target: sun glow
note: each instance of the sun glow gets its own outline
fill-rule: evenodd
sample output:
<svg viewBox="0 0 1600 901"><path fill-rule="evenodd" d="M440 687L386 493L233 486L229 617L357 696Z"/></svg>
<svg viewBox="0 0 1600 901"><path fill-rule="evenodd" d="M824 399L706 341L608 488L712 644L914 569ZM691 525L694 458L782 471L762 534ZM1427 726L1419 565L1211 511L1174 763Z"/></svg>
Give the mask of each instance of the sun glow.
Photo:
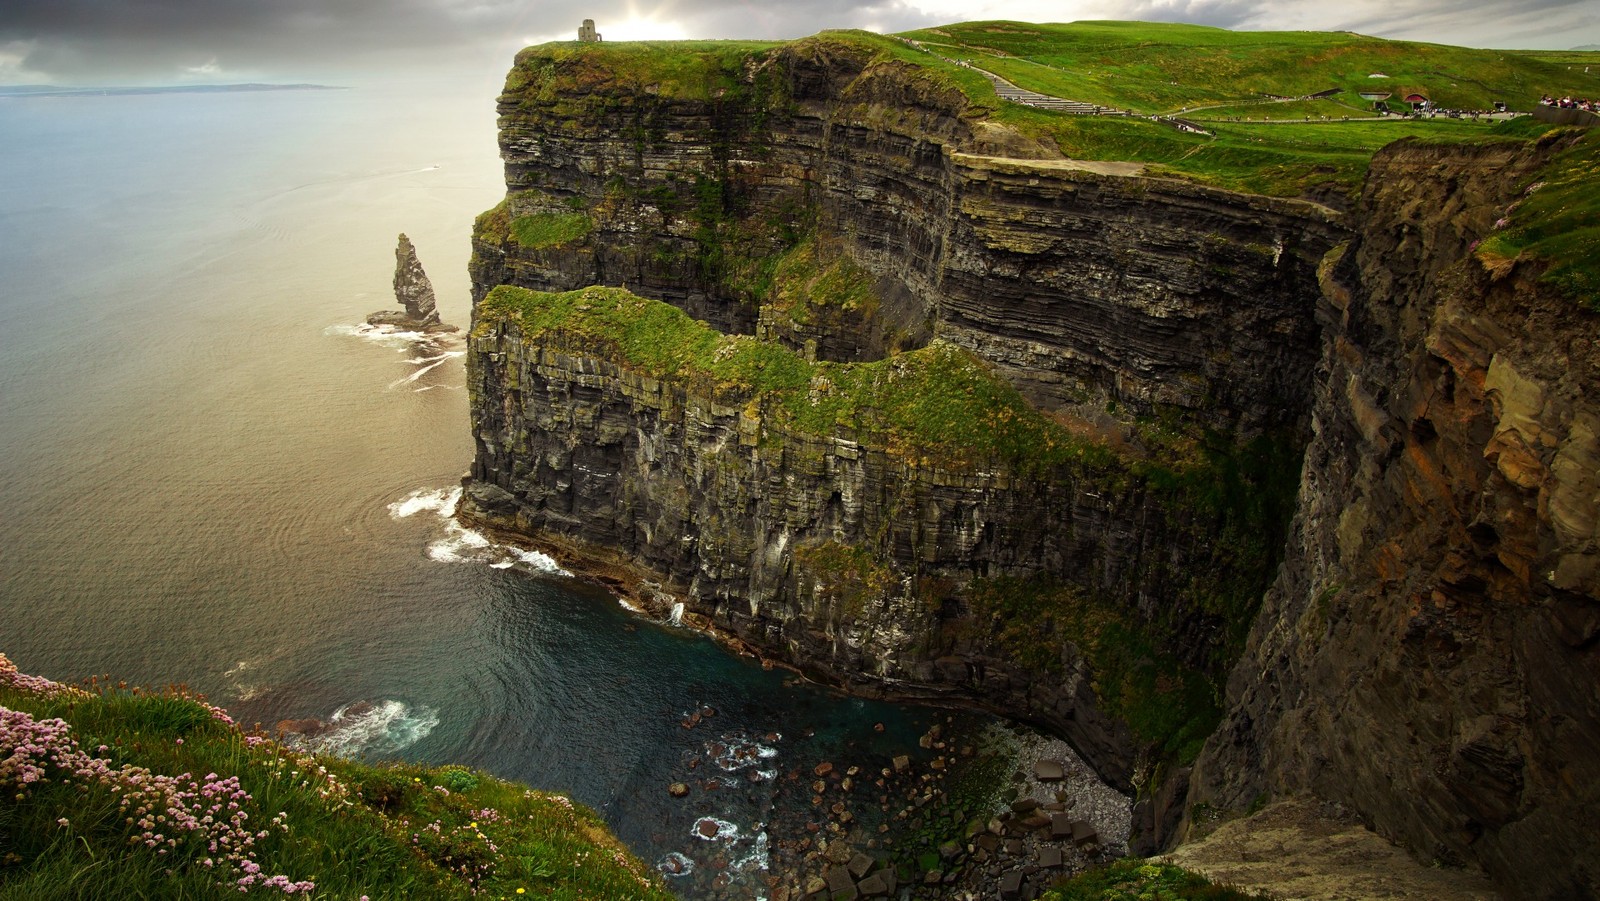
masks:
<svg viewBox="0 0 1600 901"><path fill-rule="evenodd" d="M670 20L664 20L649 16L634 15L626 19L614 22L597 21L596 26L606 41L682 40L689 37L688 32L681 23Z"/></svg>

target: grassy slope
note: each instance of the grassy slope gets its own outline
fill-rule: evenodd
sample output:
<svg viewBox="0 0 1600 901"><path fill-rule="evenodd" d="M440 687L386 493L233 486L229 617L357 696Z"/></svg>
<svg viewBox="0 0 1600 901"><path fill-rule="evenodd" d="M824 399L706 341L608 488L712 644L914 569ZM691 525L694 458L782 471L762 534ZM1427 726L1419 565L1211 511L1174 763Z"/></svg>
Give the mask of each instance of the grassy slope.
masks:
<svg viewBox="0 0 1600 901"><path fill-rule="evenodd" d="M595 814L565 799L455 767L377 766L301 753L241 732L211 707L176 690L155 694L96 685L82 692L18 674L0 654L0 707L43 721L60 717L80 750L118 774L119 789L48 766L41 781L24 782L4 762L19 749L14 715L0 729L0 900L239 897L237 880L249 872L206 845L217 833L177 829L170 817L142 830L117 803L133 783L148 783L151 773L204 785L206 776L239 778L246 829L262 831L250 852L263 880L273 874L315 883L315 898L378 899L499 897L671 899L654 875L620 846ZM143 837L149 833L175 839L173 846ZM256 885L253 892L280 896L284 891ZM162 804L149 815L168 817Z"/></svg>
<svg viewBox="0 0 1600 901"><path fill-rule="evenodd" d="M1525 111L1545 92L1592 92L1600 80L1540 55L1381 39L1344 32L1246 32L1183 24L1094 21L1041 25L1013 22L974 22L906 33L950 56L969 59L1030 89L1147 113L1173 113L1183 107L1257 99L1269 94L1296 97L1338 88L1342 100L1363 108L1358 91L1383 90L1402 96L1417 91L1446 108L1483 109L1499 99ZM1600 52L1589 55L1600 67Z"/></svg>
<svg viewBox="0 0 1600 901"><path fill-rule="evenodd" d="M1600 129L1591 129L1572 147L1559 154L1497 224L1496 231L1477 248L1478 255L1488 263L1524 256L1550 261L1543 278L1596 313L1600 313L1600 189L1596 188L1595 173L1600 170Z"/></svg>

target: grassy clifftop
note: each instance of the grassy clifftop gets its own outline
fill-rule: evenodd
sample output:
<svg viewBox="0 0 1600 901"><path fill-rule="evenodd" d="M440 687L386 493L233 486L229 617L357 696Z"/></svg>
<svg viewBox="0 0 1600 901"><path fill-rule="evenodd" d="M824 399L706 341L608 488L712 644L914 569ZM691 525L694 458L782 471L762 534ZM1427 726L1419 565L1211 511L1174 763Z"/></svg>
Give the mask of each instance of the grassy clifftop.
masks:
<svg viewBox="0 0 1600 901"><path fill-rule="evenodd" d="M1543 93L1600 96L1600 52L1590 74L1564 57L1385 40L1346 33L1298 32L1236 32L1196 26L1129 22L1085 22L1045 25L1010 22L975 22L892 35L830 30L790 43L690 41L601 44L554 43L524 49L507 79L506 100L556 103L550 109L581 115L614 95L648 95L662 101L747 101L754 115L765 115L784 102L784 66L845 61L865 75L897 70L965 105L963 116L1001 126L1039 143L1042 153L1081 159L1142 162L1154 173L1270 196L1353 197L1374 150L1408 135L1435 140L1471 140L1491 133L1491 122L1448 118L1416 120L1378 117L1360 92L1421 93L1445 108L1488 109L1496 100L1529 110ZM1133 111L1134 117L1083 116L1002 101L981 68L1041 93ZM1202 121L1209 133L1196 135L1142 117L1177 114ZM640 135L647 137L649 121L639 122Z"/></svg>
<svg viewBox="0 0 1600 901"><path fill-rule="evenodd" d="M671 899L656 877L622 847L595 814L560 795L539 792L458 767L378 766L302 753L241 729L222 711L177 688L155 693L98 683L76 688L21 673L0 654L0 841L0 899L224 898L246 893L347 899L592 898Z"/></svg>

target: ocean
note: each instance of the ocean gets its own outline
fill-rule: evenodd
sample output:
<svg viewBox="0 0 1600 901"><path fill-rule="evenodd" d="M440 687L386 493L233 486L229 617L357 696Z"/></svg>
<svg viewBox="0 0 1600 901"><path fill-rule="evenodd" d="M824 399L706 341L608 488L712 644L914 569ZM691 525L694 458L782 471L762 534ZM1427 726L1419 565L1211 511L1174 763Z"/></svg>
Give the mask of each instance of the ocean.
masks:
<svg viewBox="0 0 1600 901"><path fill-rule="evenodd" d="M447 514L471 451L460 341L435 345L361 328L368 312L395 307L391 286L397 234L408 233L434 283L446 322L469 322L468 258L471 221L503 194L494 129L493 82L320 91L0 98L0 646L24 671L68 682L99 673L150 686L184 682L252 724L313 717L330 723L317 746L349 755L471 765L592 804L643 859L691 871L671 883L688 898L720 885L760 894L775 824L809 817L809 796L788 778L826 759L876 768L896 754L922 755L916 740L943 712L849 699L725 653L703 635L641 618L538 556L497 547L453 524ZM682 779L713 788L673 800L666 786ZM697 822L715 819L716 837L703 838Z"/></svg>

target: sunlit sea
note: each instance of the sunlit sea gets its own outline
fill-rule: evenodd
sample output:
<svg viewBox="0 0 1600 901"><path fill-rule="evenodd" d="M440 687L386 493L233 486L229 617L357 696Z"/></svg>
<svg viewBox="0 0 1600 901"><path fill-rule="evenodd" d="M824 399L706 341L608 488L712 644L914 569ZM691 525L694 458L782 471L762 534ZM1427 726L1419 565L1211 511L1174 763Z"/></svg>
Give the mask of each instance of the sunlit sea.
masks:
<svg viewBox="0 0 1600 901"><path fill-rule="evenodd" d="M642 618L536 556L496 547L454 525L447 514L471 453L461 347L361 328L366 313L395 306L390 286L397 234L408 233L434 283L446 321L467 324L470 222L503 192L494 131L494 83L326 91L0 99L0 648L25 671L67 681L101 674L149 685L186 682L248 723L313 718L331 723L319 746L353 756L462 763L570 795L596 808L647 862L682 854L693 872L672 879L683 896L702 895L715 874L758 894L774 823L809 798L786 794L781 776L842 755L866 765L910 750L934 713L839 697L728 655L700 634ZM721 778L721 789L672 800L667 785ZM722 822L715 839L699 838L694 823L707 815ZM684 718L708 706L716 712L691 729Z"/></svg>

